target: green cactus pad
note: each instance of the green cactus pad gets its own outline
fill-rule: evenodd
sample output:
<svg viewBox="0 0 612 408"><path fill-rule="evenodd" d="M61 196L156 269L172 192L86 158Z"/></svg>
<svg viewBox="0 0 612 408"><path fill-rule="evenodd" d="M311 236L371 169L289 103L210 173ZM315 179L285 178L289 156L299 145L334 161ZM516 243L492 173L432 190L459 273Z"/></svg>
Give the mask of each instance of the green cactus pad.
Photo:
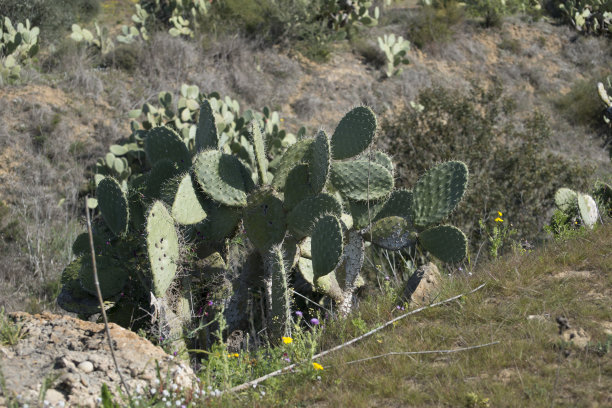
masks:
<svg viewBox="0 0 612 408"><path fill-rule="evenodd" d="M161 201L156 201L149 210L147 216L146 235L148 256L150 262L152 278L152 291L156 297L163 297L174 278L176 274L179 255L179 247L177 234L172 217L164 205Z"/></svg>
<svg viewBox="0 0 612 408"><path fill-rule="evenodd" d="M315 287L318 292L323 293L333 299L337 304L341 304L343 300L344 296L337 279L335 272L332 271L328 274L320 277L316 279Z"/></svg>
<svg viewBox="0 0 612 408"><path fill-rule="evenodd" d="M203 222L196 224L197 240L212 242L218 242L232 235L237 227L243 212L236 208L224 206L211 201L207 201L204 208L208 216Z"/></svg>
<svg viewBox="0 0 612 408"><path fill-rule="evenodd" d="M210 149L218 149L219 139L218 141L217 126L216 121L211 107L209 101L205 99L202 102L200 106L200 110L198 122L195 139L196 146L196 150L199 151Z"/></svg>
<svg viewBox="0 0 612 408"><path fill-rule="evenodd" d="M392 159L388 155L383 152L379 151L376 151L372 156L372 160L376 163L381 165L386 168L389 172L394 173L394 167Z"/></svg>
<svg viewBox="0 0 612 408"><path fill-rule="evenodd" d="M203 207L203 199L197 191L197 188L190 174L185 174L182 179L178 187L172 206L172 215L179 224L186 225L190 225L198 223L205 219L207 214Z"/></svg>
<svg viewBox="0 0 612 408"><path fill-rule="evenodd" d="M387 200L379 200L367 202L358 202L350 200L348 202L348 208L353 221L353 228L357 229L361 229L369 226L371 222L374 222L378 214L384 207Z"/></svg>
<svg viewBox="0 0 612 408"><path fill-rule="evenodd" d="M315 195L312 189L310 178L309 166L305 164L298 164L289 173L284 191L284 205L286 210L290 211L300 202L307 198Z"/></svg>
<svg viewBox="0 0 612 408"><path fill-rule="evenodd" d="M297 163L305 162L309 162L311 158L313 139L303 139L288 148L286 152L283 155L276 169L272 184L276 191L284 191L285 185L289 172L294 168Z"/></svg>
<svg viewBox="0 0 612 408"><path fill-rule="evenodd" d="M291 269L295 267L300 257L300 253L298 243L296 239L290 236L286 236L284 240L283 239L282 249L288 262L287 263L288 269Z"/></svg>
<svg viewBox="0 0 612 408"><path fill-rule="evenodd" d="M107 299L121 292L124 287L128 277L128 273L123 265L116 260L109 256L96 256L96 265L100 287L103 299ZM92 265L91 256L84 256L79 273L79 279L84 290L91 295L97 296Z"/></svg>
<svg viewBox="0 0 612 408"><path fill-rule="evenodd" d="M320 218L316 223L312 231L311 244L313 267L313 271L315 279L325 275L334 270L340 261L343 251L343 236L341 223L337 217L333 215L327 215Z"/></svg>
<svg viewBox="0 0 612 408"><path fill-rule="evenodd" d="M392 192L394 182L392 174L384 167L376 163L365 160L353 160L355 161L334 162L331 168L331 174L330 178L333 185L343 196L351 200L357 201L376 200L387 196Z"/></svg>
<svg viewBox="0 0 612 408"><path fill-rule="evenodd" d="M410 224L412 221L412 211L413 195L411 191L403 189L399 189L393 191L381 210L373 220L377 220L391 216L397 216L405 218Z"/></svg>
<svg viewBox="0 0 612 408"><path fill-rule="evenodd" d="M559 188L555 194L555 205L563 212L568 213L575 209L577 205L577 200L578 196L576 192L568 188Z"/></svg>
<svg viewBox="0 0 612 408"><path fill-rule="evenodd" d="M275 245L264 257L268 276L272 279L271 308L272 314L270 319L272 335L278 339L282 336L290 334L291 324L291 297L288 284L288 280L286 267L282 250L280 246Z"/></svg>
<svg viewBox="0 0 612 408"><path fill-rule="evenodd" d="M145 195L151 200L160 199L166 183L170 182L182 172L177 164L168 159L164 159L157 162L152 168L147 178L147 182L145 191Z"/></svg>
<svg viewBox="0 0 612 408"><path fill-rule="evenodd" d="M298 270L303 278L312 285L314 285L314 275L312 263L311 259L303 257L300 257L298 261Z"/></svg>
<svg viewBox="0 0 612 408"><path fill-rule="evenodd" d="M343 210L341 204L332 196L324 192L319 195L307 198L300 202L287 216L287 222L289 231L293 234L296 239L301 239L310 234L317 219L326 214L332 214L339 218Z"/></svg>
<svg viewBox="0 0 612 408"><path fill-rule="evenodd" d="M210 150L199 153L194 164L194 172L197 180L204 192L214 200L224 205L234 207L243 207L247 205L247 186L245 183L243 165L237 157L214 150Z"/></svg>
<svg viewBox="0 0 612 408"><path fill-rule="evenodd" d="M581 194L579 193L577 198L578 206L580 213L581 218L583 222L588 228L592 228L597 221L599 216L598 209L595 201L590 195L586 194Z"/></svg>
<svg viewBox="0 0 612 408"><path fill-rule="evenodd" d="M106 177L98 183L97 192L98 206L106 223L109 228L116 236L120 236L126 233L128 228L129 214L129 206L127 197L120 185L114 178Z"/></svg>
<svg viewBox="0 0 612 408"><path fill-rule="evenodd" d="M252 121L249 125L249 133L253 147L257 169L257 173L261 185L267 184L268 162L266 157L265 148L264 142L261 130L259 126L256 121Z"/></svg>
<svg viewBox="0 0 612 408"><path fill-rule="evenodd" d="M468 178L468 171L467 167L463 162L455 161L450 161L441 164L427 171L424 176L419 179L413 191L413 200L414 224L420 227L424 227L440 222L452 212L463 196L467 186Z"/></svg>
<svg viewBox="0 0 612 408"><path fill-rule="evenodd" d="M311 247L311 238L309 237L305 237L299 244L300 253L301 257L304 257L310 259L312 258Z"/></svg>
<svg viewBox="0 0 612 408"><path fill-rule="evenodd" d="M320 130L315 137L312 147L312 156L309 167L310 175L310 180L313 192L318 193L322 192L327 182L330 169L331 159L331 150L329 138L324 131Z"/></svg>
<svg viewBox="0 0 612 408"><path fill-rule="evenodd" d="M410 230L410 225L404 218L396 216L391 216L380 219L373 224L371 230L365 233L364 237L380 247L393 251L399 250L411 244L416 241L416 234Z"/></svg>
<svg viewBox="0 0 612 408"><path fill-rule="evenodd" d="M332 157L337 160L347 159L355 156L365 151L372 142L376 133L377 123L376 117L373 111L367 107L357 107L346 114L342 119L336 129L331 139L331 145Z"/></svg>
<svg viewBox="0 0 612 408"><path fill-rule="evenodd" d="M467 254L467 239L464 233L456 227L447 225L433 227L424 231L419 235L418 239L423 248L430 252L431 254L444 262L458 262L464 259Z"/></svg>
<svg viewBox="0 0 612 408"><path fill-rule="evenodd" d="M248 205L244 208L243 213L244 224L248 238L256 248L263 251L268 250L272 245L281 243L286 233L286 223L282 200L278 196L271 188L264 188L250 194L248 198Z"/></svg>
<svg viewBox="0 0 612 408"><path fill-rule="evenodd" d="M100 308L98 298L84 291L81 285L79 278L83 258L77 258L68 265L64 270L61 277L62 290L58 296L57 301L58 305L63 309L69 312L76 313L86 316L90 316L100 312ZM105 302L105 310L113 305L113 303Z"/></svg>
<svg viewBox="0 0 612 408"><path fill-rule="evenodd" d="M174 163L176 163L178 168L184 171L188 169L191 165L191 159L189 151L180 136L171 129L164 127L155 127L148 131L144 144L147 157L152 166L162 160L169 160Z"/></svg>
<svg viewBox="0 0 612 408"><path fill-rule="evenodd" d="M78 235L74 242L72 246L72 251L75 256L79 257L84 255L87 256L91 256L90 243L89 238L89 234L86 232ZM94 233L91 235L93 236L94 248L96 254L98 254L104 250L107 245L107 241L104 237Z"/></svg>

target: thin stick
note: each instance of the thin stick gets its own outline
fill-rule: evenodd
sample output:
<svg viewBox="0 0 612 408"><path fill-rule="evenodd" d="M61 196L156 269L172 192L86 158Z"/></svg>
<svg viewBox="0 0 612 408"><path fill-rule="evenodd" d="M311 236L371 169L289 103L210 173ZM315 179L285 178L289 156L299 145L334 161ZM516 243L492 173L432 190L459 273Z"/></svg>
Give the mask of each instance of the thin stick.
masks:
<svg viewBox="0 0 612 408"><path fill-rule="evenodd" d="M424 310L448 303L467 295L471 294L483 288L486 284L481 284L481 285L470 291L427 306L421 307L397 317L386 323L364 334L349 341L315 355L309 359L312 360L322 357L332 352L343 348L365 338L370 336L379 331L406 317L420 312ZM268 379L276 376L292 369L303 362L301 362L292 364L251 381L242 384L222 392L234 392L246 389Z"/></svg>
<svg viewBox="0 0 612 408"><path fill-rule="evenodd" d="M415 351L409 352L390 352L383 354L366 358L351 361L343 364L351 364L382 358L388 356L401 355L405 355L412 356L410 355L431 354L447 354L476 349L501 343L499 341L495 341L489 343L455 349L443 350Z"/></svg>
<svg viewBox="0 0 612 408"><path fill-rule="evenodd" d="M85 206L89 241L92 260L94 279L97 295L103 317L105 329L107 336L108 343L113 361L121 382L130 401L130 406L132 406L132 399L129 388L123 377L114 353L110 331L107 316L104 308L104 304L100 288L97 270L93 237L89 209L87 205L88 197L85 198L86 205Z"/></svg>
<svg viewBox="0 0 612 408"><path fill-rule="evenodd" d="M332 313L331 311L314 301L301 294L300 293L293 290L293 289L289 289L292 293L301 297L307 301L326 311L331 315Z"/></svg>

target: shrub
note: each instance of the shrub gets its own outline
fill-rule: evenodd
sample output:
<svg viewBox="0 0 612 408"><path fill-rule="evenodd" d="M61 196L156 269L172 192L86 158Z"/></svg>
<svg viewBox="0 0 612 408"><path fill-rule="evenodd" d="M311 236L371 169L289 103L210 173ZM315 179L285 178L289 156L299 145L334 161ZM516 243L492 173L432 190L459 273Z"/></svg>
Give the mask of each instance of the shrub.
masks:
<svg viewBox="0 0 612 408"><path fill-rule="evenodd" d="M463 18L463 9L453 0L442 3L437 3L431 6L424 6L412 23L409 30L409 40L421 49L429 44L448 41L453 33L453 26L457 25Z"/></svg>
<svg viewBox="0 0 612 408"><path fill-rule="evenodd" d="M96 16L100 10L100 0L0 0L0 16L7 16L13 21L24 21L28 18L33 26L37 26L41 29L43 41L51 42L62 36L71 26L76 21L85 22L90 20Z"/></svg>
<svg viewBox="0 0 612 408"><path fill-rule="evenodd" d="M512 106L501 98L502 86L497 86L487 92L476 88L466 95L459 92L441 88L432 88L421 91L417 103L423 106L422 110L405 109L386 121L383 127L383 133L391 149L396 155L400 180L408 180L424 172L427 167L437 162L452 159L465 161L472 171L471 187L466 194L464 206L460 207L454 218L459 226L470 236L473 246L483 239L478 228L478 218L485 219L496 211L503 211L508 221L513 223L520 238L532 240L537 238L546 220L547 212L552 209L554 193L558 188L568 185L579 189L584 187L590 170L586 165L579 165L546 150L551 134L544 115L535 112L526 120L520 120L514 116ZM502 122L504 116L509 118Z"/></svg>

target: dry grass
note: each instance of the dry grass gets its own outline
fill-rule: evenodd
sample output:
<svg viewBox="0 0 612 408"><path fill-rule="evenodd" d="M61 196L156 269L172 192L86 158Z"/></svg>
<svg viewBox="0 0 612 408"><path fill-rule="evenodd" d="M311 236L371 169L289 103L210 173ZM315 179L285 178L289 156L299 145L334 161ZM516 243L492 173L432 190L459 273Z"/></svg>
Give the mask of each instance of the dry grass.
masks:
<svg viewBox="0 0 612 408"><path fill-rule="evenodd" d="M582 234L566 242L556 243L527 254L516 254L479 267L472 275L448 276L439 297L440 300L466 291L482 283L488 284L484 289L446 306L430 309L400 322L393 328L319 361L325 368L319 381L305 381L302 377L288 375L281 379L267 383L248 394L224 399L221 404L264 406L344 406L359 407L382 406L515 406L519 407L582 406L608 406L612 401L609 391L612 386L612 354L609 350L612 339L609 325L612 320L612 255L609 244L612 240L612 226L606 225L591 233ZM358 316L370 328L398 314L385 296L379 295L363 303L359 310L346 320L328 323L323 348L360 333L353 322ZM393 356L354 364L347 363L361 358L397 351L415 351L449 349L486 343L500 340L498 345L446 355ZM572 329L583 328L592 338L585 349L561 339L556 317L567 318ZM267 392L262 400L260 391ZM489 405L482 402L488 397Z"/></svg>

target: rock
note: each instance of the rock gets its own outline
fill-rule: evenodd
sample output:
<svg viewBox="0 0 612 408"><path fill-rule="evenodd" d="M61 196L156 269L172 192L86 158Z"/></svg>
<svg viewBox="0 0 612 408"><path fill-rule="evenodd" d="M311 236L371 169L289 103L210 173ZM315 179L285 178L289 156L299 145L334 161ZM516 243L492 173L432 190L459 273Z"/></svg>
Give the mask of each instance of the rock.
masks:
<svg viewBox="0 0 612 408"><path fill-rule="evenodd" d="M93 363L92 363L89 361L82 361L78 366L79 369L85 373L89 373L93 371L94 369Z"/></svg>
<svg viewBox="0 0 612 408"><path fill-rule="evenodd" d="M64 395L60 392L54 389L48 389L45 394L44 399L46 401L52 406L59 406L61 402L62 403L66 402Z"/></svg>
<svg viewBox="0 0 612 408"><path fill-rule="evenodd" d="M575 346L581 349L586 348L591 339L590 335L582 328L572 329L567 330L562 333L562 337L564 341L572 343Z"/></svg>
<svg viewBox="0 0 612 408"><path fill-rule="evenodd" d="M438 294L442 278L436 266L431 262L422 266L411 276L406 285L404 292L404 298L408 299L415 304L419 306L430 304Z"/></svg>
<svg viewBox="0 0 612 408"><path fill-rule="evenodd" d="M39 406L38 395L42 382L47 378L57 378L52 388L48 390L45 399L53 406L69 406L94 407L102 386L105 382L112 393L116 393L120 386L119 379L109 349L103 324L98 324L64 316L45 313L36 316L20 312L8 315L11 319L23 325L26 336L13 346L3 346L0 355L0 363L6 384L6 389L11 391L14 396L21 395L20 403L27 403L31 406ZM128 386L133 389L151 386L157 378L156 362L158 362L163 377L184 388L192 387L196 379L192 370L167 354L159 347L130 331L111 323L109 326L118 363Z"/></svg>

